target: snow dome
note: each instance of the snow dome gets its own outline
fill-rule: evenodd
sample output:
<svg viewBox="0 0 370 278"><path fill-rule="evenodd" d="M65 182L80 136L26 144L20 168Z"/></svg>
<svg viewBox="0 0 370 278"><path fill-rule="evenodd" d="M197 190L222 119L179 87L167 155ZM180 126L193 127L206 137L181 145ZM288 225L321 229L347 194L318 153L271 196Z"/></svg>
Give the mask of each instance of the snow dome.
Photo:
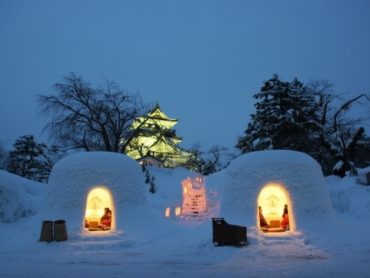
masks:
<svg viewBox="0 0 370 278"><path fill-rule="evenodd" d="M223 214L231 219L240 220L248 226L254 226L263 229L259 211L264 215L267 225L272 231L281 229L287 210L288 212L286 221L290 224L287 229L294 231L303 227L306 221L331 215L333 211L320 166L313 158L306 154L294 151L273 150L253 152L246 154L233 161L226 171L224 185L224 193L221 208Z"/></svg>
<svg viewBox="0 0 370 278"><path fill-rule="evenodd" d="M111 215L109 222L105 228L114 230L120 227L124 218L124 214L128 207L141 205L145 203L145 188L143 175L137 162L129 158L122 154L103 152L84 152L65 157L55 164L50 175L46 198L47 200L47 205L54 217L69 218L69 222L78 226L88 228L88 230L100 229L100 223L103 215L106 215L107 208Z"/></svg>

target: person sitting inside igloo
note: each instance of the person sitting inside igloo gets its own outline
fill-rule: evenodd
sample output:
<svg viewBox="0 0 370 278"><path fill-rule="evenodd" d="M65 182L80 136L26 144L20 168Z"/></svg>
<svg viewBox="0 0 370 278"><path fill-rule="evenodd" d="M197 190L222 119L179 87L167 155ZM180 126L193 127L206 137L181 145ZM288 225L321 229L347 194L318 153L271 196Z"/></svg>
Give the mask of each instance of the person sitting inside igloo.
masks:
<svg viewBox="0 0 370 278"><path fill-rule="evenodd" d="M287 203L286 205L285 203L283 212L282 216L282 220L280 224L281 228L283 228L285 230L289 230L289 217Z"/></svg>
<svg viewBox="0 0 370 278"><path fill-rule="evenodd" d="M260 205L259 207L259 216L260 226L261 228L265 228L265 229L269 228L269 226L264 216L262 211L262 207Z"/></svg>
<svg viewBox="0 0 370 278"><path fill-rule="evenodd" d="M101 218L100 223L100 227L104 230L109 230L111 228L112 212L109 208L105 208L104 210L104 214Z"/></svg>

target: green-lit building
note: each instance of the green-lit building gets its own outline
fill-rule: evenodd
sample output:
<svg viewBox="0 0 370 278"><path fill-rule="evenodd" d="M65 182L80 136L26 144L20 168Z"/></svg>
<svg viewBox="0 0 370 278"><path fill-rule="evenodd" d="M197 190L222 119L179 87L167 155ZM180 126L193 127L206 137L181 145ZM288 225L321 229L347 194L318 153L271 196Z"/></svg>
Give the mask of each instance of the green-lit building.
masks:
<svg viewBox="0 0 370 278"><path fill-rule="evenodd" d="M146 115L136 118L133 122L131 128L135 135L133 138L123 151L125 153L134 159L140 161L140 163L156 165L162 167L167 167L172 168L180 166L190 167L190 163L194 158L194 154L179 147L178 145L182 140L182 138L177 136L175 130L171 129L179 122L175 119L170 118L162 112L158 104Z"/></svg>

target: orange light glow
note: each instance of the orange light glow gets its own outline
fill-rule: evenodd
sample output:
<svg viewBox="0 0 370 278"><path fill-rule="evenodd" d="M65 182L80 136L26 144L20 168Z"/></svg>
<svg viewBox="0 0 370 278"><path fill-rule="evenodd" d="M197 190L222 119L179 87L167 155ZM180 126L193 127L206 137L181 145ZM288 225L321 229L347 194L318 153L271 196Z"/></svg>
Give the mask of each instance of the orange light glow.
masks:
<svg viewBox="0 0 370 278"><path fill-rule="evenodd" d="M290 230L294 229L295 225L294 220L292 208L292 203L290 199L289 194L286 189L282 186L278 184L273 183L269 183L262 189L258 197L257 206L257 218L259 223L258 207L261 207L263 216L264 216L268 224L271 226L277 225L278 228L281 221L284 209L284 206L287 205L289 213L289 222Z"/></svg>
<svg viewBox="0 0 370 278"><path fill-rule="evenodd" d="M115 210L112 196L109 190L103 187L98 187L91 190L88 195L86 205L85 217L85 221L90 222L92 221L100 223L100 219L104 214L104 209L109 208L112 212L112 228L115 227Z"/></svg>
<svg viewBox="0 0 370 278"><path fill-rule="evenodd" d="M167 207L165 211L165 217L170 217L171 212L171 208L169 207Z"/></svg>
<svg viewBox="0 0 370 278"><path fill-rule="evenodd" d="M182 207L181 214L198 214L206 211L207 209L206 191L205 188L204 179L201 177L197 177L193 179L192 178L188 178L182 181L183 195L183 202Z"/></svg>
<svg viewBox="0 0 370 278"><path fill-rule="evenodd" d="M176 207L175 210L175 215L177 216L181 215L181 207Z"/></svg>

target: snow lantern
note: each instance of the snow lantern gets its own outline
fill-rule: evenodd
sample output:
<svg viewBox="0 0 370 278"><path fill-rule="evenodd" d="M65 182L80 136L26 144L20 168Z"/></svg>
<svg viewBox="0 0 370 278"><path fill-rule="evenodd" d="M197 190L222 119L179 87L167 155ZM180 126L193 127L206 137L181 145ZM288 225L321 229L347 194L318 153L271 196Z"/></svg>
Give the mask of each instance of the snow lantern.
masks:
<svg viewBox="0 0 370 278"><path fill-rule="evenodd" d="M53 168L50 175L46 199L47 197L48 214L51 219L65 219L69 227L87 231L123 229L125 220L125 214L131 209L136 206L142 206L145 202L145 187L143 175L137 162L122 154L107 152L82 152L65 157L56 163Z"/></svg>
<svg viewBox="0 0 370 278"><path fill-rule="evenodd" d="M255 227L262 231L281 231L282 225L288 223L283 230L289 230L293 232L303 228L313 221L333 216L333 210L320 165L309 155L300 152L283 150L272 150L270 151L258 151L245 154L234 160L226 170L224 176L223 195L221 206L222 217L227 217L229 221ZM261 224L260 210L266 221L268 230ZM287 216L284 221L283 213L287 210Z"/></svg>
<svg viewBox="0 0 370 278"><path fill-rule="evenodd" d="M207 202L205 185L203 177L198 176L194 178L189 177L182 181L182 191L183 199L181 211L181 215L195 215L203 213L207 211Z"/></svg>

